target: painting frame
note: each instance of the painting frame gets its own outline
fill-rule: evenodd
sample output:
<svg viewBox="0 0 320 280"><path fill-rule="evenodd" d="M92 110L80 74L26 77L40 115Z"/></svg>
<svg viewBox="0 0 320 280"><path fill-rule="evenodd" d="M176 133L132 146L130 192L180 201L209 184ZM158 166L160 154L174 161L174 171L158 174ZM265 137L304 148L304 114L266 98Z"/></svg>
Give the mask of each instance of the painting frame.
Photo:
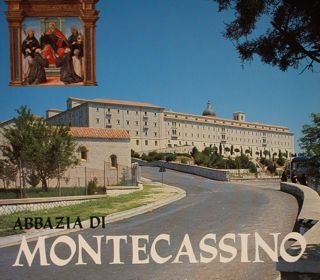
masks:
<svg viewBox="0 0 320 280"><path fill-rule="evenodd" d="M9 85L14 86L25 86L23 70L23 51L22 47L23 41L24 24L26 19L31 18L72 18L76 18L80 21L82 26L83 54L83 77L81 85L88 86L93 86L97 85L96 76L96 33L95 31L96 23L99 17L99 11L96 10L96 3L100 0L54 0L50 1L36 0L5 0L7 7L6 15L9 29L10 55L10 81ZM77 85L75 82L68 85ZM61 83L61 85L66 85L66 83Z"/></svg>

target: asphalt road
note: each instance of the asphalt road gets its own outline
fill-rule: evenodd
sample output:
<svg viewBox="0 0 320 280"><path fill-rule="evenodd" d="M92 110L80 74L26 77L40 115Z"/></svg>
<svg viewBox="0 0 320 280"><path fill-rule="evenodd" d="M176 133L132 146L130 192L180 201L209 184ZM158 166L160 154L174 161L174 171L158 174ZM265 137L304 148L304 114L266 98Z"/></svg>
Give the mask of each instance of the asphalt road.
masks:
<svg viewBox="0 0 320 280"><path fill-rule="evenodd" d="M94 264L92 260L87 253L83 253L83 261L89 265L75 265L78 261L78 250L67 266L59 266L52 264L49 252L52 243L57 237L46 240L47 255L49 266L40 266L38 255L34 260L32 267L28 267L25 258L21 257L21 262L26 264L22 267L13 267L19 250L18 246L0 249L0 279L112 279L116 280L139 279L175 279L179 280L204 279L226 279L230 280L253 279L277 279L278 275L273 261L261 250L260 255L261 263L253 262L255 258L255 249L254 236L256 232L273 248L273 240L269 233L280 233L279 243L287 233L292 231L298 210L298 206L295 198L279 191L279 183L260 182L242 183L218 182L203 178L167 170L164 176L164 182L184 189L187 194L185 198L151 212L128 219L110 224L106 228L90 229L76 233L68 234L77 242L79 233L95 250L98 244L93 236L127 236L128 243L122 242L120 248L120 260L125 264L110 264L114 259L113 244L111 240L107 245L103 237L101 248L101 258L102 264ZM139 245L142 249L145 244L147 256L141 248L139 256L141 260L149 256L149 264L132 264L132 248L131 235L148 235L149 243L141 239ZM212 240L207 240L207 244L216 247L218 256L208 263L200 263L200 254L208 259L211 255L199 249L199 242L208 233L216 234L216 243ZM157 243L156 250L161 257L173 256L164 264L155 263L150 253L150 247L155 238L161 234L168 234L170 238L170 245L164 240ZM223 258L230 258L231 254L221 249L218 244L222 237L229 233L236 235L236 241L229 240L225 242L236 249L237 256L231 261L227 263L222 262ZM239 234L249 234L248 258L249 262L241 262L240 257L242 249ZM142 176L159 181L161 177L157 168L143 167ZM70 254L70 249L65 245L61 244L56 247L56 256L66 260ZM187 233L189 237L191 246L181 248L178 260L182 263L172 263L178 254L182 241ZM30 248L34 248L34 243L30 243Z"/></svg>

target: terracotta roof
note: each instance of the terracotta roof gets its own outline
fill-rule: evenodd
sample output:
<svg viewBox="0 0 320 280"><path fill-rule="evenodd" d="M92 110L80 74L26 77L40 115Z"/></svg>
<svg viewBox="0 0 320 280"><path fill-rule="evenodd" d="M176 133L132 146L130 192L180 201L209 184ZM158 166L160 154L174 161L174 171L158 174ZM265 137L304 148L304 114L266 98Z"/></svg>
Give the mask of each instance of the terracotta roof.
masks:
<svg viewBox="0 0 320 280"><path fill-rule="evenodd" d="M126 101L121 100L105 99L100 98L90 99L85 99L79 98L69 97L69 99L78 101L89 102L93 102L106 104L123 105L127 106L144 107L161 109L165 109L163 107L159 106L149 103L144 102Z"/></svg>
<svg viewBox="0 0 320 280"><path fill-rule="evenodd" d="M125 130L117 129L94 128L80 127L70 127L70 133L73 137L78 138L94 138L115 139L130 139L129 133Z"/></svg>

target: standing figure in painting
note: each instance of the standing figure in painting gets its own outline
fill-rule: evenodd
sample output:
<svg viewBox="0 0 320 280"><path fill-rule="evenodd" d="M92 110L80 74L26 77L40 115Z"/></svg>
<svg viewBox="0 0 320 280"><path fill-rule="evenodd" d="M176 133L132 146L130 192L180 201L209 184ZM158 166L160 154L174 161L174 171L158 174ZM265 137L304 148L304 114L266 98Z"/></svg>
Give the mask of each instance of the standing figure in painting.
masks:
<svg viewBox="0 0 320 280"><path fill-rule="evenodd" d="M43 49L45 57L49 60L49 64L56 64L56 54L62 52L58 50L60 49L65 50L68 46L68 41L64 34L57 28L54 22L50 22L48 26L48 30L41 36L40 41L41 46Z"/></svg>
<svg viewBox="0 0 320 280"><path fill-rule="evenodd" d="M31 55L28 60L28 72L24 82L27 85L36 85L38 84L47 82L46 74L44 68L49 66L48 65L48 60L44 58L43 58L41 49L37 48L32 58Z"/></svg>
<svg viewBox="0 0 320 280"><path fill-rule="evenodd" d="M71 30L71 34L68 39L68 41L72 54L77 49L79 49L81 58L83 55L83 44L81 32L80 34L78 30L76 27L72 27Z"/></svg>
<svg viewBox="0 0 320 280"><path fill-rule="evenodd" d="M36 38L33 29L27 29L29 30L25 31L24 30L26 37L23 41L22 46L22 52L24 56L25 58L26 56L26 50L28 49L33 53L37 48L41 48L40 47L39 41Z"/></svg>
<svg viewBox="0 0 320 280"><path fill-rule="evenodd" d="M64 54L62 58L60 58L57 54L56 57L56 66L61 67L60 70L60 80L65 84L78 83L82 81L83 79L75 73L73 65L73 61L71 52L70 48L66 48L64 52Z"/></svg>

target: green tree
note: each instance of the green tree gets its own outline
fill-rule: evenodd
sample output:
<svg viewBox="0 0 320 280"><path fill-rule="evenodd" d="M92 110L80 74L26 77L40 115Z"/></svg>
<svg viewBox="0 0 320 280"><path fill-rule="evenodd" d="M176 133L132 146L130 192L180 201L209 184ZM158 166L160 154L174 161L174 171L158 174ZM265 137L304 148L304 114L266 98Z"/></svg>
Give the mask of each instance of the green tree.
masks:
<svg viewBox="0 0 320 280"><path fill-rule="evenodd" d="M41 181L43 190L47 192L47 179L57 178L60 179L63 173L70 167L78 164L79 161L75 153L76 145L74 138L69 134L69 127L63 126L54 126L47 124L45 120L39 119L33 127L32 133L34 137L32 143L27 148L27 154L29 159L27 162L27 168L39 174Z"/></svg>
<svg viewBox="0 0 320 280"><path fill-rule="evenodd" d="M31 112L26 106L21 106L17 111L18 116L15 120L14 125L7 128L2 128L2 133L5 139L6 143L1 146L1 151L9 164L16 169L20 177L20 196L25 198L24 186L25 188L25 179L26 163L28 159L27 148L32 142L32 135L31 133L33 125L36 119Z"/></svg>
<svg viewBox="0 0 320 280"><path fill-rule="evenodd" d="M17 173L17 171L16 167L11 164L10 163L8 160L2 160L4 159L0 160L0 178L3 182L4 188L5 188L9 187L10 183L10 182L15 181Z"/></svg>
<svg viewBox="0 0 320 280"><path fill-rule="evenodd" d="M195 164L203 166L208 166L210 161L210 159L209 155L207 155L202 152L200 154L200 152L195 155L194 160Z"/></svg>
<svg viewBox="0 0 320 280"><path fill-rule="evenodd" d="M175 161L176 159L176 154L174 153L167 153L165 156L165 160L168 162Z"/></svg>
<svg viewBox="0 0 320 280"><path fill-rule="evenodd" d="M30 172L32 173L27 174L26 180L28 184L29 184L33 187L35 187L40 183L41 179L39 175L40 174L38 174L34 171Z"/></svg>
<svg viewBox="0 0 320 280"><path fill-rule="evenodd" d="M303 135L300 139L300 146L305 153L305 154L310 155L320 155L320 113L313 113L311 114L312 124L310 125L304 125L302 129L302 133Z"/></svg>
<svg viewBox="0 0 320 280"><path fill-rule="evenodd" d="M226 25L224 36L233 41L242 60L247 61L252 60L254 55L258 55L264 63L279 67L283 72L290 67L297 68L303 63L306 67L302 70L308 69L313 70L313 62L320 63L320 22L319 18L320 10L320 1L315 0L303 1L271 0L267 1L263 0L212 0L219 4L219 11L231 9L235 11L235 19ZM260 19L268 19L269 25L265 28L257 28Z"/></svg>
<svg viewBox="0 0 320 280"><path fill-rule="evenodd" d="M195 157L196 154L199 153L199 149L198 151L197 147L194 146L191 152L191 156L194 157Z"/></svg>
<svg viewBox="0 0 320 280"><path fill-rule="evenodd" d="M79 161L75 153L76 144L74 139L69 132L69 127L61 126L54 126L50 125L43 119L34 117L31 112L27 107L22 107L17 110L18 116L15 121L15 126L4 129L3 134L7 141L7 144L1 147L3 154L7 157L11 164L17 167L23 176L28 172L36 174L40 177L43 190L47 192L47 180L53 178L60 178L66 169L79 163Z"/></svg>

